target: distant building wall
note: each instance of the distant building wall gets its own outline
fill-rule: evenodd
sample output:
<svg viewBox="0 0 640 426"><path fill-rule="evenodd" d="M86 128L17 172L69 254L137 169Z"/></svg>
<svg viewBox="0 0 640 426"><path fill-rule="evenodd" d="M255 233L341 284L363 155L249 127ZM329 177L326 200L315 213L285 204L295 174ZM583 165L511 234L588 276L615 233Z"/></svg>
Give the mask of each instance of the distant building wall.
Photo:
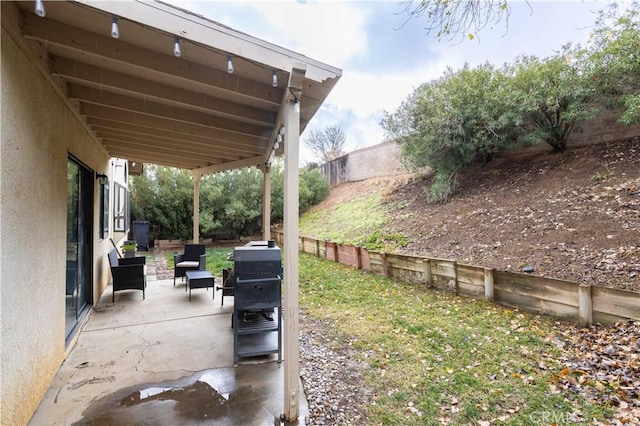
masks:
<svg viewBox="0 0 640 426"><path fill-rule="evenodd" d="M567 146L577 146L588 145L640 136L640 126L625 126L618 121L619 115L613 111L605 110L597 117L589 121L577 123L576 130L570 135Z"/></svg>
<svg viewBox="0 0 640 426"><path fill-rule="evenodd" d="M358 181L377 177L390 176L407 173L409 171L401 164L400 153L400 146L393 141L389 141L376 145L354 151L320 166L321 171L331 185L352 181Z"/></svg>
<svg viewBox="0 0 640 426"><path fill-rule="evenodd" d="M393 141L389 141L354 151L336 159L321 165L320 169L331 186L346 182L357 181L378 177L398 175L410 172L401 163L401 147ZM626 126L618 122L618 114L611 111L605 111L599 116L586 122L578 123L575 130L569 138L567 146L571 147L595 144L640 136L640 126ZM501 157L507 157L534 150L550 149L549 145L542 143L533 147L511 151L502 154Z"/></svg>

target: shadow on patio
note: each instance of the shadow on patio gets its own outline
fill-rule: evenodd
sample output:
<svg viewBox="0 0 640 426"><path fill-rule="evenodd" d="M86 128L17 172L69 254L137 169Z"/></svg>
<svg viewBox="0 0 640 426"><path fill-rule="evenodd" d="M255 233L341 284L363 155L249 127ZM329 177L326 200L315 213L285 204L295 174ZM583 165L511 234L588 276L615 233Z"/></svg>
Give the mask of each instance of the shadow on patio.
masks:
<svg viewBox="0 0 640 426"><path fill-rule="evenodd" d="M184 282L177 282L174 288L172 279L157 280L153 261L148 259L146 300L142 300L142 292L133 290L117 292L113 304L111 286L104 292L79 337L76 345L60 368L35 414L30 421L31 425L87 424L97 425L128 424L178 425L183 424L248 425L280 425L279 415L283 412L284 364L276 363L277 355L242 359L237 367L233 367L233 335L231 324L234 298L226 296L224 308L220 306L221 291L212 300L211 289L193 289L191 303ZM303 395L299 420L301 425L308 411Z"/></svg>

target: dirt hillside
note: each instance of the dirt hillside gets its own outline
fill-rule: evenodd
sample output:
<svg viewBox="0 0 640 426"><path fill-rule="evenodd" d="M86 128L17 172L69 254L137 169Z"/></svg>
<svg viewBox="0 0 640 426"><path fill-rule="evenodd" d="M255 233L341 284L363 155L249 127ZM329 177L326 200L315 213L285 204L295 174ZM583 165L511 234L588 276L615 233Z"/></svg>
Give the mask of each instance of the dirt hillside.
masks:
<svg viewBox="0 0 640 426"><path fill-rule="evenodd" d="M459 177L460 190L446 202L432 205L425 200L424 189L429 183L429 176L413 175L342 184L332 189L329 196L317 209L330 209L341 201L371 190L386 189L385 203L391 207L393 219L387 224L385 231L391 233L399 232L409 237L410 243L398 251L402 253L452 259L471 264L511 271L521 271L526 266L535 268L533 274L585 283L640 291L640 137L617 142L570 149L563 153L554 153L548 150L528 151L494 160L483 167L477 167Z"/></svg>

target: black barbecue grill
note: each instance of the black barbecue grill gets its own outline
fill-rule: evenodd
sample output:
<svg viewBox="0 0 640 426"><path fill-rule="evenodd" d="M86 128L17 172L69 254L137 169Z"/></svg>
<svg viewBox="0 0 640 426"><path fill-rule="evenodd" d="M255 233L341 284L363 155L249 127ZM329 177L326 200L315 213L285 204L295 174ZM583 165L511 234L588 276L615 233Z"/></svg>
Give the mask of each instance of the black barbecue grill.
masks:
<svg viewBox="0 0 640 426"><path fill-rule="evenodd" d="M233 254L234 265L232 278L234 298L234 308L232 324L234 329L234 364L238 363L238 357L256 356L274 353L278 353L278 361L282 361L281 352L281 295L282 265L280 248L271 242L255 243L249 245L235 248Z"/></svg>

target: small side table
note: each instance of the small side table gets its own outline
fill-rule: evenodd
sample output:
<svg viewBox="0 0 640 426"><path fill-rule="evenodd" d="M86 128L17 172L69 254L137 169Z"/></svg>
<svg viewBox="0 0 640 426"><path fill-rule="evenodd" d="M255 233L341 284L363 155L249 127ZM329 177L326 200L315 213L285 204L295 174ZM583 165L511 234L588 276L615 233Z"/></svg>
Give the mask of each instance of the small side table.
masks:
<svg viewBox="0 0 640 426"><path fill-rule="evenodd" d="M193 270L189 270L185 272L186 278L186 283L185 292L189 287L189 301L191 301L191 288L204 288L208 289L210 287L214 289L214 277L210 272L206 271ZM212 290L213 295L212 300L215 296L215 290Z"/></svg>

